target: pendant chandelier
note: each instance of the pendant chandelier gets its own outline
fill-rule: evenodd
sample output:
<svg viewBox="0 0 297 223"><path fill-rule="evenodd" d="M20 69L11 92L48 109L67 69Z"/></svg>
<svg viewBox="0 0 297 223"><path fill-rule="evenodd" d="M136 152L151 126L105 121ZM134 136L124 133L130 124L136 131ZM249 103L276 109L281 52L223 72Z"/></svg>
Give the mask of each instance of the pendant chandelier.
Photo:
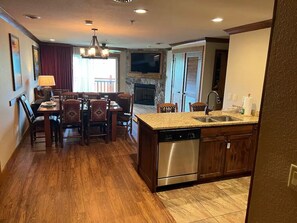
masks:
<svg viewBox="0 0 297 223"><path fill-rule="evenodd" d="M102 43L101 47L96 36L96 31L98 31L98 29L94 28L92 29L94 33L91 40L90 47L86 49L87 48L80 48L80 54L82 58L99 59L107 59L109 56L109 51L106 45L106 43Z"/></svg>

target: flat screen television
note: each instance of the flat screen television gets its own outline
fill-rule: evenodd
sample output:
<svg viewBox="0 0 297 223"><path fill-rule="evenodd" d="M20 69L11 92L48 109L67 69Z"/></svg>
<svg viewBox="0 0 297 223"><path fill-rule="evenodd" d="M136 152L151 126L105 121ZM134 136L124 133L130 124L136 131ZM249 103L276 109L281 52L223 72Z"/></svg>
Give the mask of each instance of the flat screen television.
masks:
<svg viewBox="0 0 297 223"><path fill-rule="evenodd" d="M150 73L160 73L160 69L161 53L131 53L131 72Z"/></svg>

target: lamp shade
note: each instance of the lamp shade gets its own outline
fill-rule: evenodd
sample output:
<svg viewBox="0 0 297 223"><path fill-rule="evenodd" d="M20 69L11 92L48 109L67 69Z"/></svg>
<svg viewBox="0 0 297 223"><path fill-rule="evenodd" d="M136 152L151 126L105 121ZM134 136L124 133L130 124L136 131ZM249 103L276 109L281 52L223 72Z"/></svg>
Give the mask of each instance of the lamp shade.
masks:
<svg viewBox="0 0 297 223"><path fill-rule="evenodd" d="M41 86L46 87L55 86L55 80L53 75L39 75L38 80L38 85Z"/></svg>

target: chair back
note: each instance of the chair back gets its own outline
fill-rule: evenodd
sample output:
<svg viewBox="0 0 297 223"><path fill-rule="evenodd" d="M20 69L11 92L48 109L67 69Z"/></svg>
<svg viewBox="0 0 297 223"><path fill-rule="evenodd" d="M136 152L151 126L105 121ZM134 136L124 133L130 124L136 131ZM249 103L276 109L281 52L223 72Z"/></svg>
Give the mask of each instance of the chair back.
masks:
<svg viewBox="0 0 297 223"><path fill-rule="evenodd" d="M70 90L68 89L56 89L58 88L51 90L53 91L53 95L56 96L60 96L64 93L66 92L70 92Z"/></svg>
<svg viewBox="0 0 297 223"><path fill-rule="evenodd" d="M100 99L101 95L99 93L93 92L84 92L83 94L83 98L86 99Z"/></svg>
<svg viewBox="0 0 297 223"><path fill-rule="evenodd" d="M69 100L60 101L60 114L62 118L62 123L65 124L70 124L81 123L82 121L82 102L81 100L73 99L67 99Z"/></svg>
<svg viewBox="0 0 297 223"><path fill-rule="evenodd" d="M196 111L203 111L205 110L206 104L202 102L196 102L192 104L191 103L190 101L189 103L189 108L191 112Z"/></svg>
<svg viewBox="0 0 297 223"><path fill-rule="evenodd" d="M72 92L63 92L61 95L61 99L63 100L74 99L78 99L78 93Z"/></svg>
<svg viewBox="0 0 297 223"><path fill-rule="evenodd" d="M163 103L161 104L157 104L157 113L171 113L178 112L178 107L177 103L173 104L174 103Z"/></svg>
<svg viewBox="0 0 297 223"><path fill-rule="evenodd" d="M132 115L133 113L134 97L133 93L132 95L125 93L121 94L119 94L117 100L118 105L123 109L122 113L128 113Z"/></svg>
<svg viewBox="0 0 297 223"><path fill-rule="evenodd" d="M39 87L34 88L34 95L35 101L40 99L44 99L45 97L44 92L43 94L43 89L42 88L38 86Z"/></svg>
<svg viewBox="0 0 297 223"><path fill-rule="evenodd" d="M19 98L20 101L22 105L24 110L25 110L26 115L30 123L33 123L34 119L35 121L35 116L33 111L27 98L25 94L22 94Z"/></svg>
<svg viewBox="0 0 297 223"><path fill-rule="evenodd" d="M87 119L91 122L104 122L108 120L108 113L110 105L110 100L106 101L107 100L100 100L95 99L91 100L88 100L88 105L89 119Z"/></svg>

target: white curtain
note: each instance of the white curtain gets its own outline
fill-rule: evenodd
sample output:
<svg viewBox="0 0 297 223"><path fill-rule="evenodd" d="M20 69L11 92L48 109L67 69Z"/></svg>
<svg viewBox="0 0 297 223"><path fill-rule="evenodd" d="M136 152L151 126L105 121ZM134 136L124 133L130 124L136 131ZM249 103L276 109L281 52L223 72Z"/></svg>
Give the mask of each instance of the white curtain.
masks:
<svg viewBox="0 0 297 223"><path fill-rule="evenodd" d="M73 63L73 92L94 92L98 91L103 92L112 92L116 91L117 65L117 58L110 58L106 60L96 59L85 59L80 56L80 48L74 46Z"/></svg>
<svg viewBox="0 0 297 223"><path fill-rule="evenodd" d="M73 62L73 91L76 92L93 92L94 90L94 81L95 75L93 71L95 68L94 64L95 60L96 59L85 59L80 56L80 50L78 47L74 47Z"/></svg>

